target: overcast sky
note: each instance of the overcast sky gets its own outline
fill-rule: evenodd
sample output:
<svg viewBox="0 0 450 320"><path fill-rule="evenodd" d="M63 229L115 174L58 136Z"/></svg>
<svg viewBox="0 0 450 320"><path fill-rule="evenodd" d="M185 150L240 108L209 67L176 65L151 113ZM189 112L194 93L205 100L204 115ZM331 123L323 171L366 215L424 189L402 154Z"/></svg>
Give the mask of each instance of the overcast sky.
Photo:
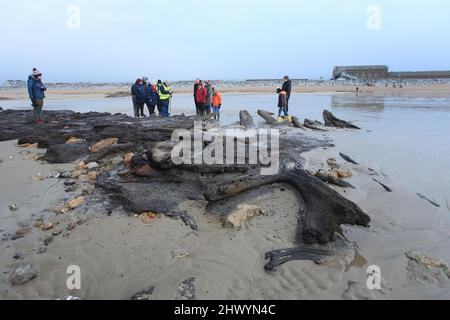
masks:
<svg viewBox="0 0 450 320"><path fill-rule="evenodd" d="M130 81L144 75L154 79L178 80L198 78L223 79L278 78L288 73L292 78L330 78L333 65L386 64L395 71L450 69L450 1L446 0L272 0L143 0L136 1L105 0L39 0L2 1L0 13L0 82L10 79L25 79L35 65L44 73L45 81Z"/></svg>

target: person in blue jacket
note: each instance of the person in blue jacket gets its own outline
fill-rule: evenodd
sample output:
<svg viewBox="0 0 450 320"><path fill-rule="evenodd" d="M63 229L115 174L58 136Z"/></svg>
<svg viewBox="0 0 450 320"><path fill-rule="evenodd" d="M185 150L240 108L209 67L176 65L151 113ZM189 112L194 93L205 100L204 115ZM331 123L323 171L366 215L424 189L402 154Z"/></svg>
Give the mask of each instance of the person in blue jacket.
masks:
<svg viewBox="0 0 450 320"><path fill-rule="evenodd" d="M158 94L158 90L156 87L156 82L152 79L149 84L148 84L146 88L147 92L146 104L149 112L150 117L151 116L155 115L155 109L158 104L159 95Z"/></svg>
<svg viewBox="0 0 450 320"><path fill-rule="evenodd" d="M34 112L33 120L38 124L44 124L42 116L42 110L43 108L46 88L42 81L42 74L37 68L33 68L33 73L29 76L27 84L28 86L28 91Z"/></svg>
<svg viewBox="0 0 450 320"><path fill-rule="evenodd" d="M146 101L147 95L147 93L145 87L144 87L142 79L137 79L135 83L132 87L132 97L135 116L136 118L145 117L144 110L144 105Z"/></svg>

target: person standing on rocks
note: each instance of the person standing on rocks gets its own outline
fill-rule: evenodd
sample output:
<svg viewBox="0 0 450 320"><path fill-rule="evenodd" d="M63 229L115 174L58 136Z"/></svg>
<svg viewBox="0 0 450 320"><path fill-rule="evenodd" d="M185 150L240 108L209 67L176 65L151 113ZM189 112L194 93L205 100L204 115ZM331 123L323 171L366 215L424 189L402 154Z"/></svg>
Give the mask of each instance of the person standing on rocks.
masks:
<svg viewBox="0 0 450 320"><path fill-rule="evenodd" d="M42 74L37 68L33 68L33 73L29 76L27 84L28 86L28 91L34 112L33 120L34 120L36 124L44 124L42 117L42 111L44 103L45 93L47 89L44 85L42 81Z"/></svg>
<svg viewBox="0 0 450 320"><path fill-rule="evenodd" d="M145 117L144 110L144 103L145 105L147 95L145 87L144 87L142 79L137 79L135 83L132 87L132 97L135 116L136 118Z"/></svg>
<svg viewBox="0 0 450 320"><path fill-rule="evenodd" d="M288 105L287 92L278 87L277 92L279 96L278 101L278 107L279 109L277 121L278 124L281 123L281 117L284 112L284 118L285 122L291 122L291 118L288 113L288 108L287 110Z"/></svg>
<svg viewBox="0 0 450 320"><path fill-rule="evenodd" d="M212 81L208 80L206 82L205 88L206 92L205 107L205 113L209 115L210 113L211 115L211 109L213 92L211 82Z"/></svg>
<svg viewBox="0 0 450 320"><path fill-rule="evenodd" d="M169 107L170 105L170 101L172 94L172 92L169 86L169 82L167 81L162 82L160 79L157 84L159 97L161 111L160 112L160 116L163 117L170 117Z"/></svg>
<svg viewBox="0 0 450 320"><path fill-rule="evenodd" d="M220 112L222 105L222 97L220 92L214 88L213 89L212 104L213 108L214 120L219 120L220 122Z"/></svg>
<svg viewBox="0 0 450 320"><path fill-rule="evenodd" d="M283 79L284 81L282 88L282 91L286 92L287 103L287 107L286 109L288 113L289 111L289 104L292 88L292 83L289 76L286 75Z"/></svg>
<svg viewBox="0 0 450 320"><path fill-rule="evenodd" d="M199 109L198 115L202 116L205 115L205 107L207 92L204 86L203 85L202 81L200 81L196 93L196 100L198 104L198 111Z"/></svg>
<svg viewBox="0 0 450 320"><path fill-rule="evenodd" d="M155 115L155 109L158 104L159 97L158 95L158 91L156 87L156 82L152 79L148 85L147 84L146 90L147 94L146 103L149 113L149 117Z"/></svg>
<svg viewBox="0 0 450 320"><path fill-rule="evenodd" d="M198 115L200 114L199 105L197 101L197 91L199 87L200 81L200 79L196 79L194 86L194 98L196 109L196 114Z"/></svg>

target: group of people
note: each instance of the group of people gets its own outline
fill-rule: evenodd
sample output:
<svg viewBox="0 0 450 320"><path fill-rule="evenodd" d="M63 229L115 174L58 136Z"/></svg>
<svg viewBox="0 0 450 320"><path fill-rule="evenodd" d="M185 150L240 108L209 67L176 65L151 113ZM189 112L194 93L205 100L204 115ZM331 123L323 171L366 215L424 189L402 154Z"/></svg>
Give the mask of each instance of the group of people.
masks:
<svg viewBox="0 0 450 320"><path fill-rule="evenodd" d="M194 98L196 109L196 115L201 116L213 113L215 119L220 121L220 113L222 106L222 97L220 92L216 88L212 87L210 80L207 80L204 85L200 79L197 79L194 86Z"/></svg>
<svg viewBox="0 0 450 320"><path fill-rule="evenodd" d="M146 105L150 116L155 115L155 110L157 109L160 116L163 117L170 117L170 100L173 94L168 81L164 81L159 80L156 82L152 80L149 82L148 78L144 77L141 79L137 79L131 90L132 99L135 117L137 118L146 117L144 110L144 106Z"/></svg>

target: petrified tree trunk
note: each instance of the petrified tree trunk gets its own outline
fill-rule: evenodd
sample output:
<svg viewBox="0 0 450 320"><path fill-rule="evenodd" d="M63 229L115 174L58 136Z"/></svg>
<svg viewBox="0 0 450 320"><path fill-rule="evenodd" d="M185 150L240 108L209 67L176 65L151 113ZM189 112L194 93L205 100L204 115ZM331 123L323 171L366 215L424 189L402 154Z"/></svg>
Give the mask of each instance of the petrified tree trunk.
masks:
<svg viewBox="0 0 450 320"><path fill-rule="evenodd" d="M265 120L267 124L271 125L275 125L277 124L277 120L274 117L275 114L271 112L260 110L257 111L257 112L259 116L260 116Z"/></svg>
<svg viewBox="0 0 450 320"><path fill-rule="evenodd" d="M304 124L305 127L315 131L319 131L326 132L327 130L317 127L317 125L321 125L321 123L316 122L318 121L314 121L307 119L305 119Z"/></svg>
<svg viewBox="0 0 450 320"><path fill-rule="evenodd" d="M330 111L326 110L323 113L323 117L325 122L325 126L331 127L342 128L356 129L360 129L360 128L350 123L340 119L336 118Z"/></svg>
<svg viewBox="0 0 450 320"><path fill-rule="evenodd" d="M242 111L240 111L240 122L241 126L246 127L244 128L250 129L255 127L255 124L253 118L248 111L244 110Z"/></svg>

